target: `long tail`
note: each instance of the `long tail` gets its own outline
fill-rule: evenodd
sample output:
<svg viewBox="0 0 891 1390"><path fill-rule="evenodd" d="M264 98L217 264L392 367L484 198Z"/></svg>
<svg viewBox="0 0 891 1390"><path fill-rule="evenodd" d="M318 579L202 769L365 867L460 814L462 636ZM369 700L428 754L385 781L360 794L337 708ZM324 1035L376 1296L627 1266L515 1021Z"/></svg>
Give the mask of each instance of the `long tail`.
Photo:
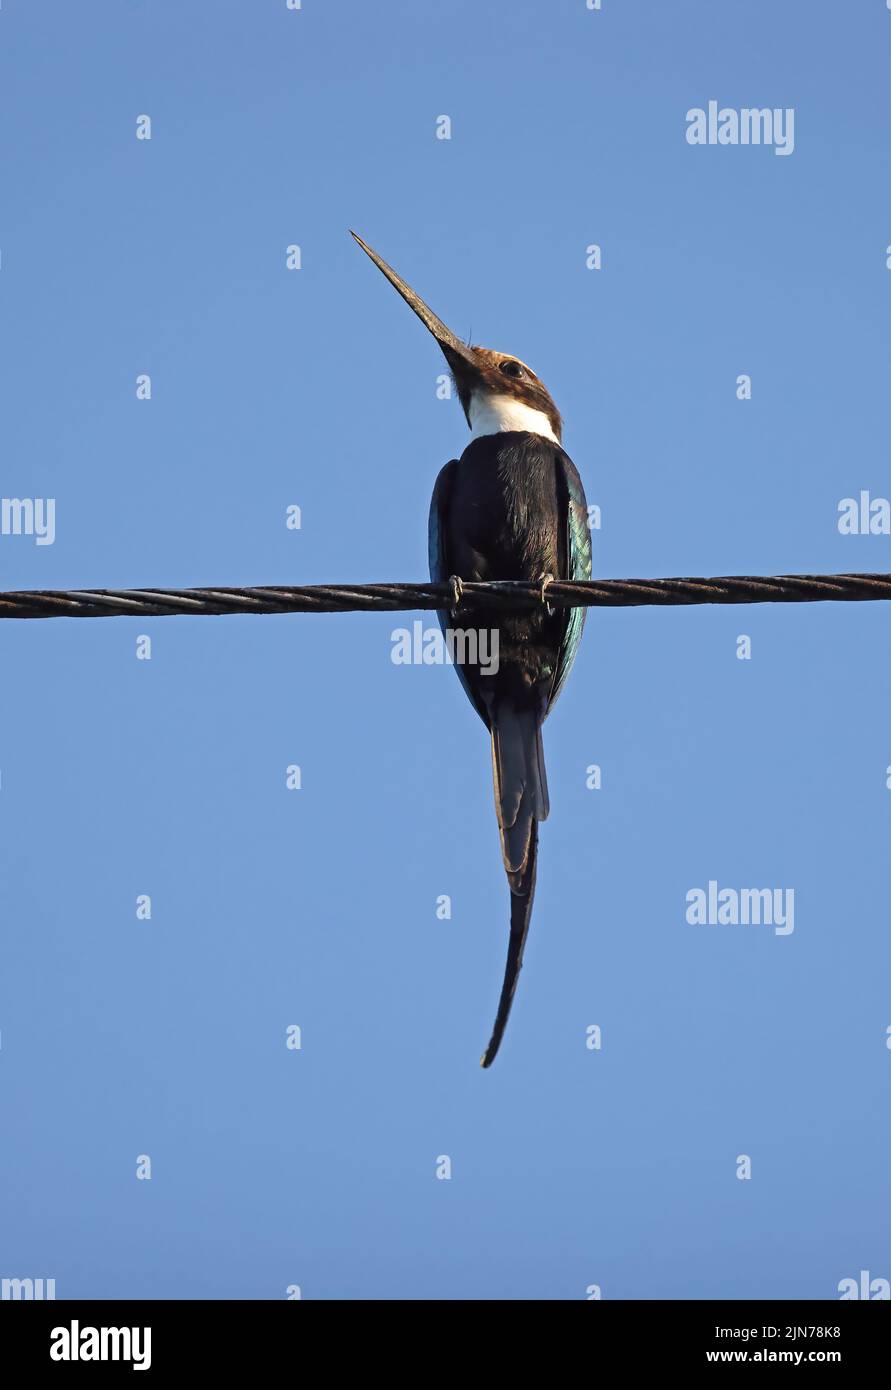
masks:
<svg viewBox="0 0 891 1390"><path fill-rule="evenodd" d="M547 819L549 808L540 721L534 711L503 704L492 713L492 753L496 811L500 830L503 858L511 893L510 935L504 979L492 1035L480 1064L485 1068L490 1066L498 1052L510 1012L522 964L524 947L530 923L536 876L538 833L538 822Z"/></svg>

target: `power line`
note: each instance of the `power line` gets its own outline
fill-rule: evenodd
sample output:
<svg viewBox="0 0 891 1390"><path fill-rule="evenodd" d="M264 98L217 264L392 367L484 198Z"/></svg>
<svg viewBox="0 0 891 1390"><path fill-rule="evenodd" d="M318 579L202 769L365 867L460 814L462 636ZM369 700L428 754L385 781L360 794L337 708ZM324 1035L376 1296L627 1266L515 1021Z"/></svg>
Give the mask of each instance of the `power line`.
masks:
<svg viewBox="0 0 891 1390"><path fill-rule="evenodd" d="M450 584L418 583L384 583L378 584L224 588L101 590L49 590L0 592L0 619L74 618L128 616L149 618L179 615L200 616L245 613L261 614L317 612L430 610L452 607L453 590ZM861 574L748 576L571 581L553 581L546 587L547 602L555 607L617 607L836 601L891 600L891 574ZM459 615L478 609L519 610L542 602L542 584L517 581L463 582Z"/></svg>

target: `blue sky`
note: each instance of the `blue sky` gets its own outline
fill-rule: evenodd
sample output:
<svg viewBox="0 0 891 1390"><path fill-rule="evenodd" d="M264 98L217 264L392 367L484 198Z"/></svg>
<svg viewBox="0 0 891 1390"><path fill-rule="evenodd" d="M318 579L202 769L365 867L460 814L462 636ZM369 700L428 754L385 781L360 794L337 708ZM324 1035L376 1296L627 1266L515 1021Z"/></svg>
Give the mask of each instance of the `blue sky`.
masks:
<svg viewBox="0 0 891 1390"><path fill-rule="evenodd" d="M545 734L551 793L527 963L503 1051L489 1073L476 1064L491 1027L506 947L507 912L484 731L449 669L394 666L390 633L412 614L3 623L0 695L0 1276L55 1277L58 1297L226 1297L447 1298L623 1298L833 1298L847 1276L891 1277L888 841L891 829L889 612L883 605L592 611L576 667ZM0 534L0 588L411 580L426 577L426 512L435 474L467 437L458 404L436 399L437 347L346 234L357 227L458 332L531 361L565 413L567 445L602 516L593 569L600 576L891 570L891 537L839 535L841 498L888 495L889 9L873 3L640 3L516 0L232 2L7 0L0 13L0 439L3 497L56 498L55 544ZM686 111L721 106L795 108L795 152L687 144ZM686 893L708 884L794 890L795 930L687 924ZM151 894L152 920L136 921L137 895ZM152 661L136 660L138 635L152 637ZM289 244L301 246L302 270L285 269ZM136 377L148 373L152 400L136 400Z"/></svg>

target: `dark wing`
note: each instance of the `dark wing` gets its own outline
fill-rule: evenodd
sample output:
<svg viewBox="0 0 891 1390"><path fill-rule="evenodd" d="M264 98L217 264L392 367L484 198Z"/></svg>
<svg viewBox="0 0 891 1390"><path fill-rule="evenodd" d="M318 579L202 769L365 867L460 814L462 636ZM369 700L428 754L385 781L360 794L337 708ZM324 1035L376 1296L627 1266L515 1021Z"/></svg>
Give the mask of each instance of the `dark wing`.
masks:
<svg viewBox="0 0 891 1390"><path fill-rule="evenodd" d="M565 536L566 575L561 577L579 581L590 580L592 571L591 539L588 524L587 502L579 473L566 453L560 448L556 453L557 490ZM547 710L553 706L571 669L581 639L586 613L584 608L566 609L567 622L560 648Z"/></svg>
<svg viewBox="0 0 891 1390"><path fill-rule="evenodd" d="M430 576L433 583L446 583L455 572L450 563L448 552L448 510L458 461L453 459L442 468L436 480L430 506L428 526L428 549ZM468 682L463 665L459 661L454 668L472 704L488 727L489 717L485 707ZM437 610L437 616L444 636L450 624L455 621L448 610Z"/></svg>

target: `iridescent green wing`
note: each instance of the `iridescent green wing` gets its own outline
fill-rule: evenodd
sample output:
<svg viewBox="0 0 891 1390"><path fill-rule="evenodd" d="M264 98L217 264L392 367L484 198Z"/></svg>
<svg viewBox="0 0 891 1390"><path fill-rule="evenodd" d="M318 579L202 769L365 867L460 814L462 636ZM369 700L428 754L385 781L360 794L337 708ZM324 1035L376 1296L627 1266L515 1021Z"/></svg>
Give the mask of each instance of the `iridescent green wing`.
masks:
<svg viewBox="0 0 891 1390"><path fill-rule="evenodd" d="M560 449L556 456L558 494L563 505L566 542L566 575L561 577L582 581L591 579L592 570L591 539L588 523L588 509L583 486L577 470L568 455ZM586 613L585 608L572 608L567 610L566 628L559 652L554 680L548 704L548 710L553 706L571 669L581 639Z"/></svg>

